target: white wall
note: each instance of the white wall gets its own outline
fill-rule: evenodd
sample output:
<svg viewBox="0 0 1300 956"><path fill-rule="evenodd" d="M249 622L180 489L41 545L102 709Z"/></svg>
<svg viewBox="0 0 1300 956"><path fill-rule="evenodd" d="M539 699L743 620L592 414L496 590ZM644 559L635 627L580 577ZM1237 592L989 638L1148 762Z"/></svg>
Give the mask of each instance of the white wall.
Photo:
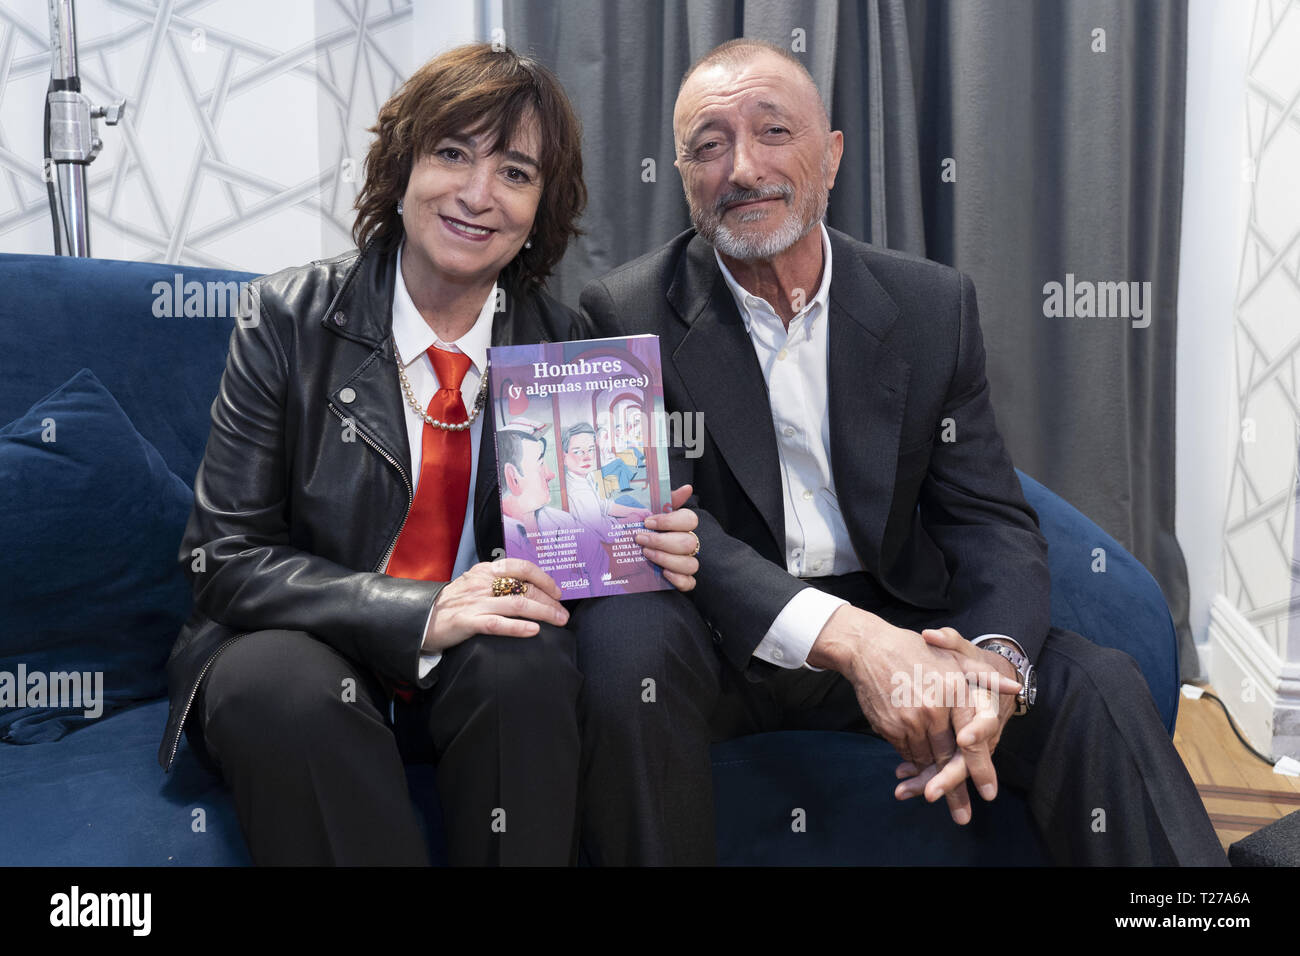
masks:
<svg viewBox="0 0 1300 956"><path fill-rule="evenodd" d="M126 120L117 127L98 126L105 148L88 170L92 253L97 257L163 261L238 268L264 273L348 249L361 162L379 106L418 65L450 46L489 36L501 22L501 0L176 0L77 0L77 27L83 90L98 104L127 97ZM48 0L6 0L0 7L0 252L53 253L53 241L42 175L42 114L49 73Z"/></svg>
<svg viewBox="0 0 1300 956"><path fill-rule="evenodd" d="M1176 533L1186 557L1190 589L1190 626L1203 654L1208 634L1210 604L1222 585L1223 537L1228 476L1236 446L1236 390L1233 375L1233 314L1250 184L1243 171L1248 154L1245 123L1247 57L1254 4L1240 0L1190 0L1189 17L1184 184L1178 313L1176 476Z"/></svg>
<svg viewBox="0 0 1300 956"><path fill-rule="evenodd" d="M1199 627L1209 600L1209 652L1202 660L1209 678L1256 749L1274 755L1300 755L1300 551L1296 536L1300 401L1300 161L1300 4L1257 0L1252 4L1193 4L1189 95L1179 353L1179 535L1186 552L1192 581L1193 623Z"/></svg>

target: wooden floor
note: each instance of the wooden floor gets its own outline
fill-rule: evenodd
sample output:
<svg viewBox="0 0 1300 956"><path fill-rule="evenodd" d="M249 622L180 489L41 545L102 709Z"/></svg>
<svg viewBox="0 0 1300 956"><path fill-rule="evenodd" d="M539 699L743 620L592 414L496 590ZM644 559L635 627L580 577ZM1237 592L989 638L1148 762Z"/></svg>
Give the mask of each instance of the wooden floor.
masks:
<svg viewBox="0 0 1300 956"><path fill-rule="evenodd" d="M1191 700L1184 698L1180 700L1174 743L1200 793L1224 848L1285 815L1300 810L1300 778L1275 774L1269 766L1249 752L1233 733L1223 709L1215 702L1206 698Z"/></svg>

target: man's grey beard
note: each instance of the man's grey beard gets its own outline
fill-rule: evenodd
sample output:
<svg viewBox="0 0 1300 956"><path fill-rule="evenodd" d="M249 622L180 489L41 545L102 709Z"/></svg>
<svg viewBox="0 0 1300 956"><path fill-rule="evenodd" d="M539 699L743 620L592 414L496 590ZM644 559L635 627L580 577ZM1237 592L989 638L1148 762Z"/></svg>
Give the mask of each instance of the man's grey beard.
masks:
<svg viewBox="0 0 1300 956"><path fill-rule="evenodd" d="M828 191L825 186L825 162L823 162L823 176L816 189L809 191L798 209L789 209L784 220L776 230L766 235L752 238L738 235L721 222L722 212L728 204L766 198L783 198L788 204L794 191L787 185L773 185L751 190L740 190L725 194L707 211L700 210L693 203L689 204L693 226L700 235L722 254L737 260L767 259L782 253L803 238L824 218L828 203ZM771 212L755 210L741 213L737 217L740 223L761 219Z"/></svg>

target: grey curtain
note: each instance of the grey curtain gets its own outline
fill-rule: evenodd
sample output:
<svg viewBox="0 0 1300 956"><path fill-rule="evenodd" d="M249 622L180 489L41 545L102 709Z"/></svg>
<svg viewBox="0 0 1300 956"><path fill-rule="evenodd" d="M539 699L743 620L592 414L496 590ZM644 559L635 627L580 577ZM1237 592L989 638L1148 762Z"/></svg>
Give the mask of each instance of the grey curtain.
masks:
<svg viewBox="0 0 1300 956"><path fill-rule="evenodd" d="M516 49L534 54L557 73L579 113L584 127L584 170L591 200L582 226L588 233L571 248L548 288L561 299L574 305L585 282L660 245L690 225L674 154L671 119L680 78L691 63L717 44L738 36L755 37L798 49L846 140L845 160L831 197L827 220L850 234L924 256L925 246L916 106L905 12L901 0L858 4L807 0L693 0L686 2L616 0L504 0L505 41Z"/></svg>
<svg viewBox="0 0 1300 956"><path fill-rule="evenodd" d="M1199 677L1199 663L1188 625L1188 582L1182 553L1174 534L1174 429L1176 317L1182 185L1187 12L1180 0L1071 0L1064 2L965 0L954 3L908 2L906 13L917 92L927 256L970 272L977 286L997 416L1016 463L1088 515L1140 559L1159 581L1178 627L1183 678ZM1151 283L1144 319L1045 316L1045 284L1066 284L1069 274L1078 282ZM944 157L956 158L956 183L941 183L938 172ZM1079 566L1092 567L1094 542L1079 542Z"/></svg>
<svg viewBox="0 0 1300 956"><path fill-rule="evenodd" d="M1186 11L1180 0L865 0L861 2L504 0L506 41L551 65L567 88L584 123L584 162L591 198L584 229L550 286L553 293L573 306L588 280L656 247L690 224L672 154L671 115L679 80L689 63L719 42L741 35L768 40L796 51L816 80L845 139L845 156L827 214L830 224L859 238L945 262L971 274L977 286L996 413L1015 462L1092 518L1148 566L1164 591L1178 626L1183 678L1199 676L1199 664L1187 622L1187 575L1174 529L1174 418L1176 303L1181 198ZM1100 290L1108 304L1123 305L1118 283L1144 294L1128 303L1128 317L1053 316L1044 289L1054 282L1076 297ZM1079 566L1101 573L1092 542L1079 542Z"/></svg>

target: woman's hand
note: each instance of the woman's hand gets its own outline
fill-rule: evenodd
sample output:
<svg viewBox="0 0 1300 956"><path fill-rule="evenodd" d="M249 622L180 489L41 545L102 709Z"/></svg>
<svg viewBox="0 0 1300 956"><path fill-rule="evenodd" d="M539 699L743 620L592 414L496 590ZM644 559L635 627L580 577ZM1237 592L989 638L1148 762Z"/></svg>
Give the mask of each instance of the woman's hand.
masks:
<svg viewBox="0 0 1300 956"><path fill-rule="evenodd" d="M439 652L460 643L477 633L529 638L540 631L539 621L564 626L570 615L560 603L561 591L552 578L530 561L507 558L488 563L476 564L442 588L435 601L434 608L422 645L424 652ZM493 596L493 581L499 577L510 577L526 584L528 589L521 595Z"/></svg>
<svg viewBox="0 0 1300 956"><path fill-rule="evenodd" d="M694 511L680 507L691 497L693 489L689 483L673 491L671 497L672 512L668 514L653 514L645 519L646 530L635 534L635 541L640 545L646 558L663 569L665 578L679 591L690 592L695 586L695 575L699 569L699 563L695 555L700 542L693 532L698 525L698 519Z"/></svg>

